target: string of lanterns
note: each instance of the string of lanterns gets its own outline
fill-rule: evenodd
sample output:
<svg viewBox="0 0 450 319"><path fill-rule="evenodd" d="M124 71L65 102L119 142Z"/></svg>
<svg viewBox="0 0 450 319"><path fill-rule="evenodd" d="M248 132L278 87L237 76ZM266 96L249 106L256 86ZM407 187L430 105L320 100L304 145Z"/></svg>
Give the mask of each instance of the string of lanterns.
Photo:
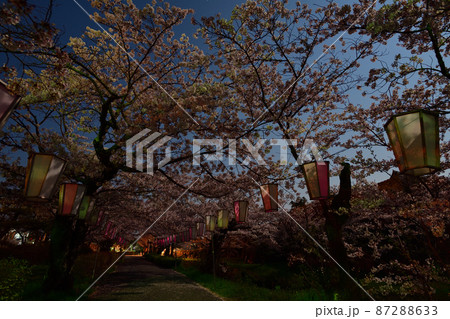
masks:
<svg viewBox="0 0 450 319"><path fill-rule="evenodd" d="M434 173L440 170L439 121L439 114L424 110L417 110L392 116L384 126L399 169L401 173L418 176ZM58 182L67 164L66 160L60 158L52 154L40 153L31 153L28 159L25 182L24 195L28 201L49 201L54 195ZM86 195L86 187L80 184L72 183L65 183L60 186L58 212L62 216L75 216L93 226L99 226L102 215L94 210L94 201L93 197ZM330 197L330 178L328 161L315 161L308 163L302 164L301 168L305 179L310 200L324 200ZM220 209L216 215L207 215L204 223L197 223L195 228L191 228L178 234L163 237L156 240L158 245L167 245L172 243L188 241L205 235L205 231L213 232L216 228L227 229L229 222L229 214L228 210ZM22 98L9 91L5 83L0 80L0 130ZM262 201L265 212L273 212L278 210L278 184L269 183L260 186ZM245 200L237 200L233 205L236 224L247 223L249 202ZM118 242L124 242L123 238L118 235L118 228L108 221L106 225L105 237L112 239L118 237Z"/></svg>

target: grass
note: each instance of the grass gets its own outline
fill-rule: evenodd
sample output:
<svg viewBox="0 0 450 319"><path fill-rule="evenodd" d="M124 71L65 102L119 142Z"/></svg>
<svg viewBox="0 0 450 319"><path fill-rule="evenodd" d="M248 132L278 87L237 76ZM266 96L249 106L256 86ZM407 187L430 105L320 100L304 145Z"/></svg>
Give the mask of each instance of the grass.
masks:
<svg viewBox="0 0 450 319"><path fill-rule="evenodd" d="M314 289L294 290L286 290L277 285L274 289L266 288L251 284L233 281L218 277L214 279L213 275L202 272L196 268L192 267L186 267L180 266L175 269L192 280L209 289L227 300L246 301L283 301L306 300L329 300L329 296L325 292Z"/></svg>
<svg viewBox="0 0 450 319"><path fill-rule="evenodd" d="M95 253L80 255L75 264L73 272L73 289L70 291L63 291L44 293L43 290L43 286L48 267L45 263L31 266L31 275L28 280L22 293L22 300L26 300L41 301L45 300L66 301L72 301L77 299L89 286L93 282L92 273L94 263ZM116 254L105 252L106 253L101 253L97 261L96 277L102 273L112 262L117 257ZM109 272L114 271L111 268Z"/></svg>
<svg viewBox="0 0 450 319"><path fill-rule="evenodd" d="M32 267L32 274L25 287L22 296L21 300L36 301L52 300L55 301L72 301L77 299L89 286L92 282L91 277L83 275L77 274L74 275L74 280L73 289L70 291L61 291L44 293L43 286L48 267L49 266L43 265L37 265Z"/></svg>
<svg viewBox="0 0 450 319"><path fill-rule="evenodd" d="M185 275L192 280L212 291L226 300L247 301L280 301L284 300L288 301L303 300L333 300L333 294L326 293L323 289L312 288L304 281L302 276L294 272L285 265L281 264L241 264L237 263L227 264L228 272L228 278L215 277L210 273L202 271L201 263L197 261L179 259L166 256L164 257L154 254L144 256L150 261L164 268L173 268L177 271Z"/></svg>

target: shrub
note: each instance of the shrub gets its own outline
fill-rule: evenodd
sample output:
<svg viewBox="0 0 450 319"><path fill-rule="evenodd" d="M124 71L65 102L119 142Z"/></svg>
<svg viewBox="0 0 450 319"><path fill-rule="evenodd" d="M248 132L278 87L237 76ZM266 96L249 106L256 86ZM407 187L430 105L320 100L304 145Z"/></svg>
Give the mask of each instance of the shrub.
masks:
<svg viewBox="0 0 450 319"><path fill-rule="evenodd" d="M31 269L27 261L20 259L16 259L11 257L9 258L0 260L0 300L19 300L21 296L27 280L31 273Z"/></svg>

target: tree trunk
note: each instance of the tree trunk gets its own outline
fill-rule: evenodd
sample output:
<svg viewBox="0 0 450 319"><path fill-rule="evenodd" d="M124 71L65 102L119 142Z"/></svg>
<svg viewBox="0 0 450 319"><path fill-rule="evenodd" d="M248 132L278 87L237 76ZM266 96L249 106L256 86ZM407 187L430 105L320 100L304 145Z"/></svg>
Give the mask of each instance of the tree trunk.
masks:
<svg viewBox="0 0 450 319"><path fill-rule="evenodd" d="M333 199L330 208L325 200L323 200L321 202L325 219L325 231L327 236L329 248L329 252L334 259L338 262L341 267L348 271L350 265L344 243L342 232L343 227L349 216L350 211L351 187L351 183L350 164L344 163L343 168L340 174L340 185L339 192ZM343 287L346 285L341 285L342 281L340 268L335 265L330 278L333 285ZM346 278L344 282L348 282Z"/></svg>
<svg viewBox="0 0 450 319"><path fill-rule="evenodd" d="M72 227L73 221L70 216L56 216L50 236L50 257L48 273L44 285L44 289L46 292L53 291L70 291L73 284L73 280L71 274L71 267L70 263L71 259L69 255L72 235L73 231Z"/></svg>
<svg viewBox="0 0 450 319"><path fill-rule="evenodd" d="M329 252L332 256L341 266L345 268L348 264L347 252L346 251L342 234L342 229L345 222L345 218L339 218L343 216L337 215L334 211L329 209L325 203L324 207L325 221L325 231L327 236L329 248Z"/></svg>
<svg viewBox="0 0 450 319"><path fill-rule="evenodd" d="M67 292L72 290L73 286L72 270L76 259L78 255L86 234L87 228L83 220L77 220L74 230L73 228L73 216L56 216L51 233L50 250L50 260L48 272L44 285L44 290L48 292L51 291L63 291Z"/></svg>

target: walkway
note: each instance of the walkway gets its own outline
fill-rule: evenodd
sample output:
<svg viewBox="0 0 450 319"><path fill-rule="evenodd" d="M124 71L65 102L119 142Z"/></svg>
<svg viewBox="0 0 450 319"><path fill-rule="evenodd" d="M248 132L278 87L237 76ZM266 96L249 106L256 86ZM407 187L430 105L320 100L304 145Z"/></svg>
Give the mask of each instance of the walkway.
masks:
<svg viewBox="0 0 450 319"><path fill-rule="evenodd" d="M114 272L105 275L95 286L94 291L89 295L89 300L133 301L215 301L222 300L208 290L197 284L185 276L171 269L164 269L154 265L140 256L124 256L123 260L119 261Z"/></svg>

